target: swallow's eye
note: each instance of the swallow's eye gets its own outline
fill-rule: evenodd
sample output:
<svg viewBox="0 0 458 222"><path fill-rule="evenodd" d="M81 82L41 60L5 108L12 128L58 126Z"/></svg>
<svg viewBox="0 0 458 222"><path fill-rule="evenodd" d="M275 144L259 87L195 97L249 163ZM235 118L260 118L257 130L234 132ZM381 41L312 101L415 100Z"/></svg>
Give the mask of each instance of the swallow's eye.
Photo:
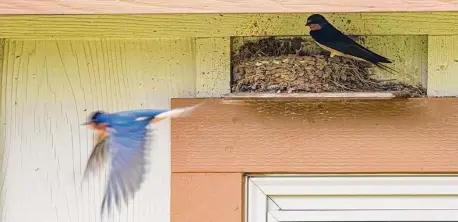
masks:
<svg viewBox="0 0 458 222"><path fill-rule="evenodd" d="M98 111L94 113L91 118L92 121L96 121L100 116L102 113L103 112Z"/></svg>

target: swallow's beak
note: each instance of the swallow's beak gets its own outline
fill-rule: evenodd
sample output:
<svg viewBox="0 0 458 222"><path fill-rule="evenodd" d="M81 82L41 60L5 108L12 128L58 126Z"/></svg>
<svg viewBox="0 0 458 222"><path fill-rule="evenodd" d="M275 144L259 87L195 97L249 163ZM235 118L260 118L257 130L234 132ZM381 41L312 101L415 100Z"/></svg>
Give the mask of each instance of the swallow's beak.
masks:
<svg viewBox="0 0 458 222"><path fill-rule="evenodd" d="M310 26L311 25L310 21L307 21L305 25L306 26Z"/></svg>
<svg viewBox="0 0 458 222"><path fill-rule="evenodd" d="M88 125L92 123L89 121L81 124L82 125Z"/></svg>

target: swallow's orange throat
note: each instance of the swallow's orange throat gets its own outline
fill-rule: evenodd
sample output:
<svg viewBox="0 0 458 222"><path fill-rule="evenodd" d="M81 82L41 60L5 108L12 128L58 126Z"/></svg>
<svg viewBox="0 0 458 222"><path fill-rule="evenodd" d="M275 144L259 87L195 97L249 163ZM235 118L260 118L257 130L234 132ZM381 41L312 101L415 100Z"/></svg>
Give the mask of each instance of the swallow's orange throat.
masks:
<svg viewBox="0 0 458 222"><path fill-rule="evenodd" d="M103 123L99 124L90 123L90 127L95 130L100 132L101 131L105 131L107 127L107 124Z"/></svg>
<svg viewBox="0 0 458 222"><path fill-rule="evenodd" d="M310 26L309 26L311 30L320 30L321 28L322 27L318 24L310 24Z"/></svg>

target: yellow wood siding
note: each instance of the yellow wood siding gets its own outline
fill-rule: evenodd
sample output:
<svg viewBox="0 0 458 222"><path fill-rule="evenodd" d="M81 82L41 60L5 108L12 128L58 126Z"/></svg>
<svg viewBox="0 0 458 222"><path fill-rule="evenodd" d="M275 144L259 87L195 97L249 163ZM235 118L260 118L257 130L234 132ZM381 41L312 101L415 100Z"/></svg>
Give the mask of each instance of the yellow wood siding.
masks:
<svg viewBox="0 0 458 222"><path fill-rule="evenodd" d="M218 97L230 91L230 39L228 38L196 38L196 97Z"/></svg>
<svg viewBox="0 0 458 222"><path fill-rule="evenodd" d="M24 38L28 39L47 38L111 38L192 37L217 37L242 36L291 35L303 35L308 33L308 29L305 25L305 21L311 13L297 13L293 14L195 14L155 15L46 15L0 16L0 38ZM323 13L338 29L344 30L347 34L364 35L458 35L458 12L416 12L414 13L337 13L333 14Z"/></svg>
<svg viewBox="0 0 458 222"><path fill-rule="evenodd" d="M429 57L428 66L428 95L433 96L458 96L458 36L429 36L428 43L428 59Z"/></svg>
<svg viewBox="0 0 458 222"><path fill-rule="evenodd" d="M166 108L170 106L170 97L193 97L195 93L195 72L191 67L195 66L193 39L188 38L177 39L68 41L64 40L10 40L6 40L2 74L2 124L5 134L1 146L6 148L3 160L2 173L3 182L2 221L98 221L99 209L104 189L104 177L91 177L80 186L81 177L92 146L92 132L80 125L91 111L99 109L108 111L160 107ZM149 174L133 205L121 212L121 221L169 221L170 169L170 121L159 124L156 140L152 145Z"/></svg>

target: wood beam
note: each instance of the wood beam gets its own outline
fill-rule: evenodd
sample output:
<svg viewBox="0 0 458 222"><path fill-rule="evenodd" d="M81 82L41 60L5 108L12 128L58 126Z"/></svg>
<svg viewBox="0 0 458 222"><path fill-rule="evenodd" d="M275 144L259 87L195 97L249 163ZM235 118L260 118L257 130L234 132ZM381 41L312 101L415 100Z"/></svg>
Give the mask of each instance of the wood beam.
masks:
<svg viewBox="0 0 458 222"><path fill-rule="evenodd" d="M235 172L258 173L436 173L458 172L458 98L420 98L415 99L316 101L250 100L198 99L172 99L173 108L205 102L193 115L187 118L172 120L172 172Z"/></svg>

